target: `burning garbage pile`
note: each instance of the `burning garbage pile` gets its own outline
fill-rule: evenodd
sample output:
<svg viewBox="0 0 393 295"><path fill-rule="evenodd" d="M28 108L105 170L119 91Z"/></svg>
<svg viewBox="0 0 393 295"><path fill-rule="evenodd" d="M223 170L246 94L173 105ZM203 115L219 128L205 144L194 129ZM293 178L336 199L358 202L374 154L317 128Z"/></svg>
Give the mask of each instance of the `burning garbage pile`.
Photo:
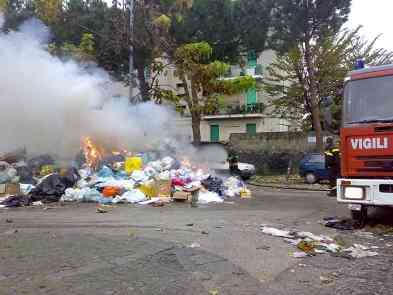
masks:
<svg viewBox="0 0 393 295"><path fill-rule="evenodd" d="M11 185L15 186L13 191L0 190L0 206L5 207L13 207L30 205L36 202L92 202L103 204L131 203L136 204L161 204L171 202L175 200L189 202L193 204L223 203L226 198L243 197L250 197L250 192L243 181L235 177L221 178L208 169L208 165L198 164L193 164L186 158L177 159L173 156L162 156L156 152L131 153L125 150L108 152L102 147L95 144L91 138L85 137L82 142L81 154L76 159L74 166L70 168L60 168L52 157L46 155L26 160L26 154L12 157L6 155L0 163L0 186L6 187Z"/></svg>

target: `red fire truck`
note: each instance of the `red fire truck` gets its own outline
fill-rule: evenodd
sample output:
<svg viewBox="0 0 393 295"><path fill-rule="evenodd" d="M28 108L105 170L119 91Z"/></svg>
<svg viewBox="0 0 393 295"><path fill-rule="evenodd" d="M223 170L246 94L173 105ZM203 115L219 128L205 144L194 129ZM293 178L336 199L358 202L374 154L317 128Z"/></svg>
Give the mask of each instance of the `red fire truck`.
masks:
<svg viewBox="0 0 393 295"><path fill-rule="evenodd" d="M367 206L393 206L393 65L359 69L349 73L345 82L343 112L343 127L340 132L341 162L341 170L342 178L337 181L337 196L338 202L348 204L354 219L365 220L367 216Z"/></svg>

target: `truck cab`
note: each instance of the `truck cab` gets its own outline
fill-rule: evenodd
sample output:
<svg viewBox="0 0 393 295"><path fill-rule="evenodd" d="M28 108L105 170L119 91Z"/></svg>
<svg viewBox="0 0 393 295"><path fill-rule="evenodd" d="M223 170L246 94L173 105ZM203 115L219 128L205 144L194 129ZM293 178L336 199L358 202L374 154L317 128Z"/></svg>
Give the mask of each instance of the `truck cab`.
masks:
<svg viewBox="0 0 393 295"><path fill-rule="evenodd" d="M341 174L342 178L337 181L337 202L349 204L354 218L359 219L367 218L367 206L393 206L393 65L387 65L357 70L349 73L345 81L343 113L343 125L340 133L341 143Z"/></svg>

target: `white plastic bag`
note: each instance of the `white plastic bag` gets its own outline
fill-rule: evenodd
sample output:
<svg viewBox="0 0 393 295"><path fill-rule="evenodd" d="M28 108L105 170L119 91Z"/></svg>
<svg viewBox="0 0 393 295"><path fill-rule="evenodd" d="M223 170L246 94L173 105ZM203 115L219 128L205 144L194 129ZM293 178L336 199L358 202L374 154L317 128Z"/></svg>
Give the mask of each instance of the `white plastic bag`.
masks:
<svg viewBox="0 0 393 295"><path fill-rule="evenodd" d="M221 198L220 198L218 194L213 192L208 191L204 192L200 191L199 194L198 199L198 203L202 204L215 203L222 203L225 201Z"/></svg>

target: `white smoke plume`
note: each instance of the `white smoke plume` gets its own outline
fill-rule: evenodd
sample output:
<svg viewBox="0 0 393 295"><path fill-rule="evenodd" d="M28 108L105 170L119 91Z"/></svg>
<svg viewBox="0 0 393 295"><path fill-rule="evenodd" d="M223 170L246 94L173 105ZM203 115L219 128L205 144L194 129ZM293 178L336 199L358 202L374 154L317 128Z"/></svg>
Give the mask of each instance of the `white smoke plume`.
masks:
<svg viewBox="0 0 393 295"><path fill-rule="evenodd" d="M72 61L65 62L49 54L46 49L49 33L48 29L38 21L32 20L25 23L16 31L0 34L0 154L25 146L29 154L40 154L44 153L57 154L63 157L71 157L79 151L81 138L87 135L110 148L126 148L132 150L141 150L160 141L171 139L180 132L174 124L175 112L152 103L147 103L132 107L126 99L113 99L112 94L112 82L106 73L98 69L87 72L76 63ZM0 15L0 26L3 21Z"/></svg>

